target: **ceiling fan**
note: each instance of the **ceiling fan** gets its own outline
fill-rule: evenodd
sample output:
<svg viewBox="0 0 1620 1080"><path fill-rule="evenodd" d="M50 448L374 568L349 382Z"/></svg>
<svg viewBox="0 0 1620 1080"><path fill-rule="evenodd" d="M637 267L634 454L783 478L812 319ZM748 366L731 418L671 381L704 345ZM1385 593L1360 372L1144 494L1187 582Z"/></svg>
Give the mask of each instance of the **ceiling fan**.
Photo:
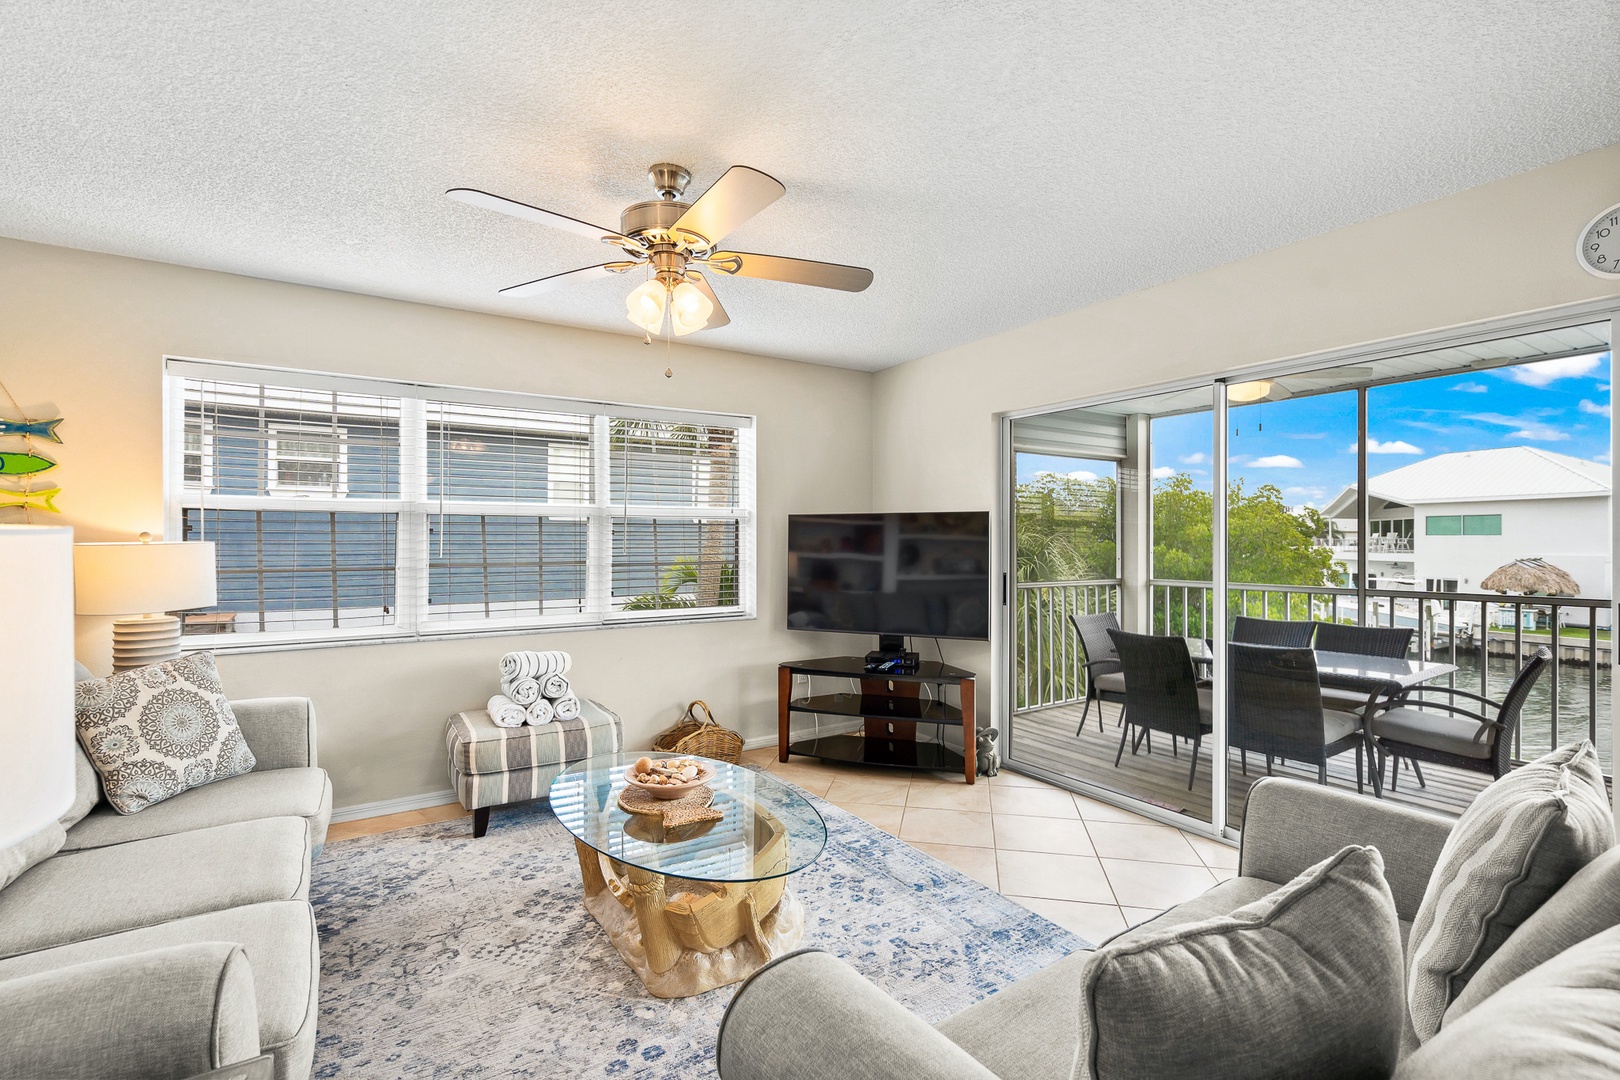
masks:
<svg viewBox="0 0 1620 1080"><path fill-rule="evenodd" d="M635 203L622 212L618 231L472 188L454 188L445 193L452 199L569 231L619 248L626 258L531 280L499 291L514 298L538 295L564 285L606 277L645 267L649 278L626 298L628 320L651 336L662 331L667 313L672 331L681 337L701 329L725 326L730 320L703 271L859 292L871 285L872 271L860 267L719 249L720 242L732 231L786 193L783 184L763 172L744 166L732 166L692 204L680 200L691 178L686 168L669 163L653 164L648 173L659 199Z"/></svg>

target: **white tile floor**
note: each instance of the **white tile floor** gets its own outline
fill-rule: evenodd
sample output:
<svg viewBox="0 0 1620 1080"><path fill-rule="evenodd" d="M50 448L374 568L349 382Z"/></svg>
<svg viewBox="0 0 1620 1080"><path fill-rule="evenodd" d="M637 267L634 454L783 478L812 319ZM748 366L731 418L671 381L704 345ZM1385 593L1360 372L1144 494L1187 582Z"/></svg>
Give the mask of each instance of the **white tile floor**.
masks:
<svg viewBox="0 0 1620 1080"><path fill-rule="evenodd" d="M747 751L744 758L838 805L1095 943L1197 895L1237 872L1237 849L1008 771L968 786L961 775L841 766L798 757L779 764L774 749ZM466 815L457 803L441 807L332 825L328 839L334 841Z"/></svg>
<svg viewBox="0 0 1620 1080"><path fill-rule="evenodd" d="M1237 872L1237 849L1007 771L969 787L959 775L841 766L798 757L779 763L774 749L747 751L744 758L834 803L1094 942L1197 895Z"/></svg>

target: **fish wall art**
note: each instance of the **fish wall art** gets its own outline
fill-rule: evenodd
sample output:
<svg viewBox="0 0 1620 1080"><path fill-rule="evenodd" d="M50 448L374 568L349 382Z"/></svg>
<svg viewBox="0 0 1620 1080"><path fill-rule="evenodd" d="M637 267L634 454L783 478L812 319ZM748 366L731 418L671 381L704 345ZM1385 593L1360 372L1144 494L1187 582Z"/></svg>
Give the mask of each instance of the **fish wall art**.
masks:
<svg viewBox="0 0 1620 1080"><path fill-rule="evenodd" d="M24 420L17 421L0 418L0 437L8 436L35 437L60 444L62 440L55 430L57 426L63 422L63 418L35 421Z"/></svg>
<svg viewBox="0 0 1620 1080"><path fill-rule="evenodd" d="M21 407L5 385L0 382L0 390L21 419L0 418L0 440L20 440L20 444L0 442L0 478L20 480L21 491L0 485L0 510L21 509L25 523L34 511L59 513L53 501L62 492L60 487L34 489L35 477L57 467L57 461L36 452L36 440L62 444L57 428L64 418L32 419L22 415Z"/></svg>
<svg viewBox="0 0 1620 1080"><path fill-rule="evenodd" d="M15 492L0 489L0 509L19 507L25 510L41 510L54 513L60 512L54 504L54 498L60 494L61 488L51 488L35 491Z"/></svg>
<svg viewBox="0 0 1620 1080"><path fill-rule="evenodd" d="M40 455L29 453L12 453L0 452L0 475L9 476L17 476L37 474L56 467L56 462Z"/></svg>

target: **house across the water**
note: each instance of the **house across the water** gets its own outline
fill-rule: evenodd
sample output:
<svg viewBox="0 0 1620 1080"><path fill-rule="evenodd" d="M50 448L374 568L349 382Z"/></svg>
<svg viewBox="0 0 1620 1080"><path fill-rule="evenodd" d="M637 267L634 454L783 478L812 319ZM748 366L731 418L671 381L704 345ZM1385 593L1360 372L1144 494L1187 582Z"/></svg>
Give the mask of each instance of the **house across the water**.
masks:
<svg viewBox="0 0 1620 1080"><path fill-rule="evenodd" d="M1480 581L1493 570L1517 558L1540 557L1570 573L1586 596L1609 596L1612 567L1610 559L1610 466L1527 446L1445 453L1368 478L1368 588L1410 588L1433 592L1481 592ZM1351 484L1323 510L1333 529L1329 542L1354 579L1357 565L1356 487Z"/></svg>

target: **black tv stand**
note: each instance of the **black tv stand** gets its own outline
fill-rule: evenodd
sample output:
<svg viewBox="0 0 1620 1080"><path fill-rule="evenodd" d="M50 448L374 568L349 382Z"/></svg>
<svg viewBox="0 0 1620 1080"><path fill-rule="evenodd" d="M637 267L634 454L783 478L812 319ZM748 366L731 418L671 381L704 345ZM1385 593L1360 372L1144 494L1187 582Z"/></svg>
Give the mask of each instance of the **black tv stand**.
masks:
<svg viewBox="0 0 1620 1080"><path fill-rule="evenodd" d="M841 762L942 771L963 771L967 784L975 783L976 770L975 673L930 660L917 663L913 672L869 674L865 658L847 655L779 664L779 761L788 762L790 753ZM789 721L795 712L864 720L863 731L792 741ZM810 693L797 699L792 695L794 675L859 680L860 692ZM962 727L963 747L961 754L939 742L917 742L915 732L917 724ZM938 687L956 686L960 703L954 706L944 701L942 693L933 699L922 698L921 687L926 684Z"/></svg>

